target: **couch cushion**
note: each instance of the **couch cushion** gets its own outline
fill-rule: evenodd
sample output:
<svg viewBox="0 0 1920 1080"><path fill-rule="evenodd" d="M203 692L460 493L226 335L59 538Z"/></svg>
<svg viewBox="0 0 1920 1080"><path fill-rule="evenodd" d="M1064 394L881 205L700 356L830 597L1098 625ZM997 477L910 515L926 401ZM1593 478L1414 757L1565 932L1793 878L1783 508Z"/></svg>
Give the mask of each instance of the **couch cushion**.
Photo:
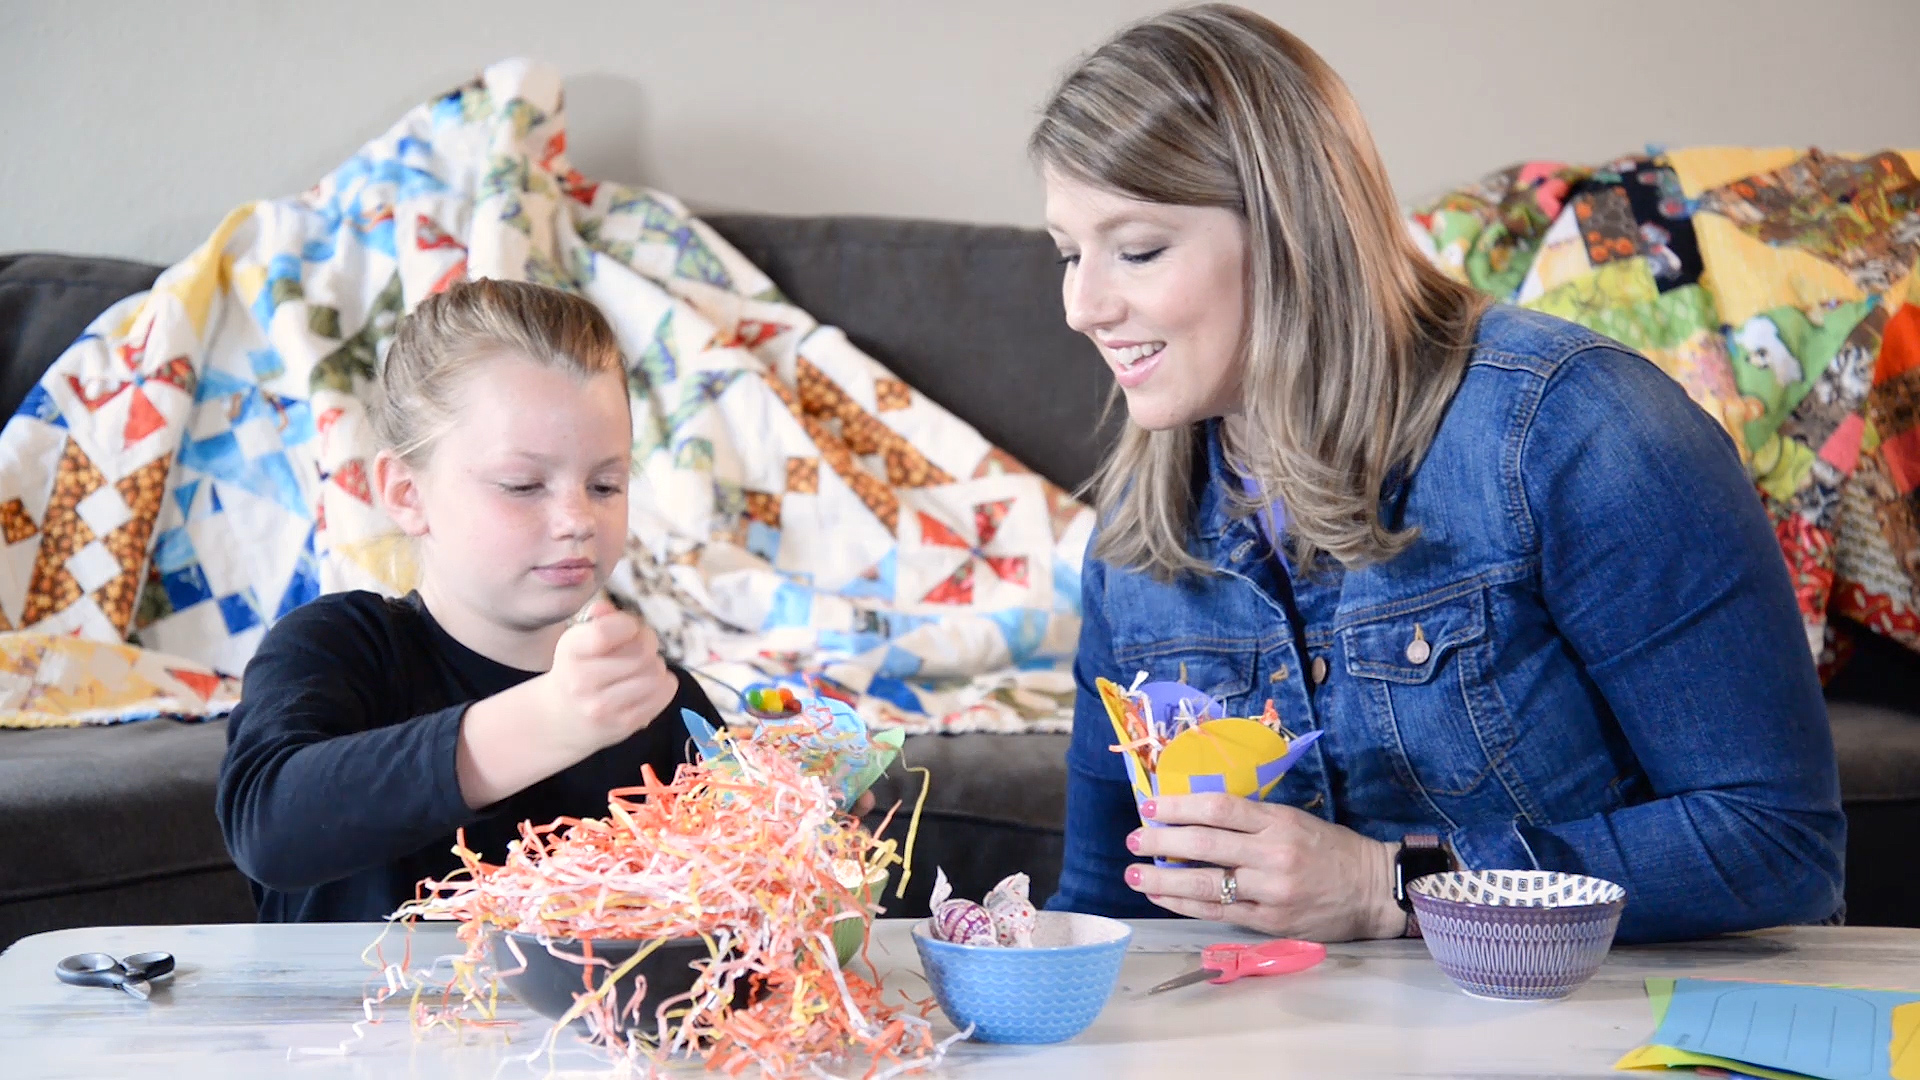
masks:
<svg viewBox="0 0 1920 1080"><path fill-rule="evenodd" d="M1920 798L1900 801L1848 802L1846 807L1848 831L1845 871L1846 920L1850 925L1920 927L1920 874L1914 871L1913 838L1920 833Z"/></svg>
<svg viewBox="0 0 1920 1080"><path fill-rule="evenodd" d="M922 777L907 768L926 767L931 778L914 854L913 873L902 898L898 893L898 875L887 895L888 914L901 918L925 915L936 869L945 871L957 895L977 900L1008 873L1028 873L1033 902L1042 904L1056 888L1062 858L1068 735L967 734L909 736L901 757L874 788L879 813L900 802L886 837L904 843Z"/></svg>
<svg viewBox="0 0 1920 1080"><path fill-rule="evenodd" d="M1835 617L1834 624L1853 644L1851 655L1825 687L1828 700L1857 702L1920 716L1920 654L1894 640L1846 619Z"/></svg>
<svg viewBox="0 0 1920 1080"><path fill-rule="evenodd" d="M27 254L0 256L0 418L9 417L49 365L80 335L95 316L123 297L150 287L161 268L125 260L57 255Z"/></svg>
<svg viewBox="0 0 1920 1080"><path fill-rule="evenodd" d="M0 903L30 900L232 867L214 813L214 791L225 740L224 722L194 724L154 720L104 727L0 731L0 809L8 828L0 831Z"/></svg>
<svg viewBox="0 0 1920 1080"><path fill-rule="evenodd" d="M917 735L906 738L901 756L873 788L880 811L900 799L900 816L910 814L921 785L921 775L907 771L911 768L926 768L931 778L925 812L1060 833L1065 823L1065 759L1070 736L1063 734L1005 736L986 733L953 735Z"/></svg>
<svg viewBox="0 0 1920 1080"><path fill-rule="evenodd" d="M820 321L845 329L854 342L910 384L976 428L984 437L1056 483L1072 490L1091 475L1116 427L1098 425L1111 380L1093 345L1064 324L1056 250L1048 237L1034 230L864 218L791 218L719 215L705 220L775 281L789 298Z"/></svg>
<svg viewBox="0 0 1920 1080"><path fill-rule="evenodd" d="M167 925L255 922L256 911L248 883L236 868L225 867L97 889L67 892L32 900L0 903L0 951L24 937L52 930L90 926Z"/></svg>
<svg viewBox="0 0 1920 1080"><path fill-rule="evenodd" d="M1848 701L1829 701L1828 708L1844 800L1849 804L1902 801L1920 802L1920 716L1888 708Z"/></svg>

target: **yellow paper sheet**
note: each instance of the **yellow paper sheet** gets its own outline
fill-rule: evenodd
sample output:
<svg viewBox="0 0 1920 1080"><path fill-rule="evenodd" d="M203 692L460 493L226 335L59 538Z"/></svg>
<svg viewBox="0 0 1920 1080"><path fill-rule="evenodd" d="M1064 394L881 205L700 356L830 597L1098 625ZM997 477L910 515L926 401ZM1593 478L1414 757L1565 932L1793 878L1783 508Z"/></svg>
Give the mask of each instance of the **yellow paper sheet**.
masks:
<svg viewBox="0 0 1920 1080"><path fill-rule="evenodd" d="M1685 1051L1665 1046L1649 1045L1636 1048L1618 1061L1614 1067L1619 1070L1687 1068L1706 1066L1723 1069L1746 1076L1760 1077L1769 1080L1809 1080L1802 1074L1771 1070L1738 1061Z"/></svg>
<svg viewBox="0 0 1920 1080"><path fill-rule="evenodd" d="M1890 1074L1894 1080L1920 1080L1920 1001L1895 1007L1892 1011L1892 1029Z"/></svg>
<svg viewBox="0 0 1920 1080"><path fill-rule="evenodd" d="M1133 737L1128 730L1124 717L1126 706L1125 693L1117 684L1102 678L1096 680L1096 686L1120 744L1124 745L1132 741ZM1128 765L1129 776L1136 793L1136 801L1152 798L1154 794L1138 754L1128 750L1125 754Z"/></svg>

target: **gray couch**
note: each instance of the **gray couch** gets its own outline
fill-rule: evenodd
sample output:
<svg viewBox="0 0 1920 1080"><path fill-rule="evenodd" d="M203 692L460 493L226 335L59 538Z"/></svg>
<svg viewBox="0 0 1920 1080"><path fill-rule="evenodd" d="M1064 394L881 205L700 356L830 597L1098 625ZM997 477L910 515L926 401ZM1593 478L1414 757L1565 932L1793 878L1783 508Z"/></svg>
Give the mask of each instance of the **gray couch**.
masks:
<svg viewBox="0 0 1920 1080"><path fill-rule="evenodd" d="M1098 426L1108 379L1090 345L1062 325L1052 244L1035 231L916 222L737 216L711 222L804 308L835 325L905 378L1055 482L1072 488L1090 474L1106 441ZM248 891L227 857L212 813L213 787L223 744L223 725L149 722L102 729L0 732L0 946L39 930L87 924L251 920ZM895 913L922 911L936 864L945 868L961 895L980 895L1003 874L1024 869L1044 897L1057 879L1064 812L1064 736L916 736L907 743L906 762L930 767L934 778L908 896ZM1848 892L1850 922L1920 927L1920 881L1910 838L1920 834L1920 657L1870 638L1850 666L1827 690L1849 819ZM150 283L158 268L113 260L27 254L0 258L0 415L9 415L43 370L101 308ZM913 780L898 769L881 783L882 802L914 795Z"/></svg>

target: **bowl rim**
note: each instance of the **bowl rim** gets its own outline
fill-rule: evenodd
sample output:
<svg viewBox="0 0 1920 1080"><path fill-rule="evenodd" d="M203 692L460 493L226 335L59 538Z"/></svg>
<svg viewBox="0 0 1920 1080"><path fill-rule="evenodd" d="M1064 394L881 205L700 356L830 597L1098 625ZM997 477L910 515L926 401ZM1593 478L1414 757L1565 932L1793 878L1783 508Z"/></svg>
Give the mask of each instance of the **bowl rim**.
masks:
<svg viewBox="0 0 1920 1080"><path fill-rule="evenodd" d="M1549 907L1513 905L1492 905L1463 901L1446 900L1422 895L1414 899L1416 913L1447 916L1487 924L1491 922L1490 913L1519 913L1522 920L1547 925L1585 925L1609 919L1617 921L1626 906L1625 898L1606 903ZM1422 923L1422 937L1446 937L1447 932Z"/></svg>
<svg viewBox="0 0 1920 1080"><path fill-rule="evenodd" d="M535 932L489 929L488 936L510 937L525 945L532 945L544 951L547 942L562 947L577 947L584 943L592 943L597 954L602 945L621 949L629 949L660 941L663 948L674 945L705 944L705 940L697 935L668 938L619 938L611 937L581 938L554 936L543 936Z"/></svg>
<svg viewBox="0 0 1920 1080"><path fill-rule="evenodd" d="M1424 902L1477 910L1492 910L1577 911L1624 906L1628 898L1626 887L1605 878L1573 872L1563 871L1496 869L1482 870L1468 870L1464 869L1425 875L1408 882L1406 888L1409 898L1416 903ZM1577 904L1499 904L1437 896L1430 893L1434 879L1458 879L1493 874L1521 874L1564 874L1569 877L1597 883L1619 890L1619 895L1611 900Z"/></svg>
<svg viewBox="0 0 1920 1080"><path fill-rule="evenodd" d="M1120 936L1108 941L1057 946L1010 947L997 945L975 945L946 941L933 937L931 933L932 917L924 917L914 921L910 931L916 946L922 945L971 953L981 953L1059 956L1129 948L1134 927L1121 920L1080 912L1058 912L1053 914L1074 915L1083 918L1096 919L1119 926L1123 931Z"/></svg>

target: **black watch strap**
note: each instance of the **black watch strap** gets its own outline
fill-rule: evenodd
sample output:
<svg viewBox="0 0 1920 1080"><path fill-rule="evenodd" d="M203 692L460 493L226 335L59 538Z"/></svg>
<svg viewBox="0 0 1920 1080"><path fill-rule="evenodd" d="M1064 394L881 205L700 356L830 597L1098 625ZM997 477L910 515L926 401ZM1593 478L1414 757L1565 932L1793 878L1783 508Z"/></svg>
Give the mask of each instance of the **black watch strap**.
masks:
<svg viewBox="0 0 1920 1080"><path fill-rule="evenodd" d="M1394 859L1393 878L1393 897L1403 911L1412 912L1412 902L1406 887L1414 880L1431 874L1448 872L1457 868L1457 863L1451 851L1437 834L1410 834L1404 836Z"/></svg>

